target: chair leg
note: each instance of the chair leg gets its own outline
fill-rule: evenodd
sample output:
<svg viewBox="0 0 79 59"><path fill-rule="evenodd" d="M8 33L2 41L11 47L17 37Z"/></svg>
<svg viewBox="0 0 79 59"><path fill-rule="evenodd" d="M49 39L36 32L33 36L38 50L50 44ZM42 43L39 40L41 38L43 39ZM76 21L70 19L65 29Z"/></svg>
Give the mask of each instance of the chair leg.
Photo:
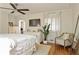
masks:
<svg viewBox="0 0 79 59"><path fill-rule="evenodd" d="M74 50L71 46L70 53L70 54L74 54Z"/></svg>
<svg viewBox="0 0 79 59"><path fill-rule="evenodd" d="M64 52L65 50L65 45L64 47Z"/></svg>

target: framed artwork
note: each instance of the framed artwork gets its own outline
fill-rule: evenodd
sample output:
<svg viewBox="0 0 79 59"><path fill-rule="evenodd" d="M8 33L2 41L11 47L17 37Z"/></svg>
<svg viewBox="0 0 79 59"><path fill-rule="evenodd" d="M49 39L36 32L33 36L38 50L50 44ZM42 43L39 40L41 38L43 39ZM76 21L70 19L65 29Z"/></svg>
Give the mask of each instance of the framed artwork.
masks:
<svg viewBox="0 0 79 59"><path fill-rule="evenodd" d="M13 26L13 22L8 22L9 26Z"/></svg>
<svg viewBox="0 0 79 59"><path fill-rule="evenodd" d="M40 26L40 19L30 19L29 22L29 26L34 26L32 27Z"/></svg>

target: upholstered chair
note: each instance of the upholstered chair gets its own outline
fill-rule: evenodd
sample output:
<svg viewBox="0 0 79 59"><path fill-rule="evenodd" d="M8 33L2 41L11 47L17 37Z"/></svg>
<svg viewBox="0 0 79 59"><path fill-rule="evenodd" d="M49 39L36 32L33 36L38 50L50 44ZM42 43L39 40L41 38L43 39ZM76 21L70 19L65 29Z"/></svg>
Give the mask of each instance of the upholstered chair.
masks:
<svg viewBox="0 0 79 59"><path fill-rule="evenodd" d="M62 33L61 35L55 38L55 46L56 48L56 44L60 45L64 47L64 50L67 46L71 46L73 42L74 38L73 40L74 34L72 33Z"/></svg>

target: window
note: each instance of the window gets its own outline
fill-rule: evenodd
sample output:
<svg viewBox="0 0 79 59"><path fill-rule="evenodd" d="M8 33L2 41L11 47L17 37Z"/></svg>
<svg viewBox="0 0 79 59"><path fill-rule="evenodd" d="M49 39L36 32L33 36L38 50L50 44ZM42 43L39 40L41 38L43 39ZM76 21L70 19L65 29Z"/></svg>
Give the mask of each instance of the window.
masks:
<svg viewBox="0 0 79 59"><path fill-rule="evenodd" d="M49 21L46 23L50 24L50 26L49 30L54 31L60 31L60 15L58 14L49 14L47 20Z"/></svg>

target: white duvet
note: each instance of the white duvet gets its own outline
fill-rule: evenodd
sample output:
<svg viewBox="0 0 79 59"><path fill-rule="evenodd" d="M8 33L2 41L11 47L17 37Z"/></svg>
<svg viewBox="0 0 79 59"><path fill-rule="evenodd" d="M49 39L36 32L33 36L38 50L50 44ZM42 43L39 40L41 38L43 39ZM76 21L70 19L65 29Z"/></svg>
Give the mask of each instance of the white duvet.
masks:
<svg viewBox="0 0 79 59"><path fill-rule="evenodd" d="M10 50L15 46L15 44L13 40L9 39L10 38L0 37L0 55L9 55ZM11 47L11 45L13 46ZM12 45L13 44L13 45Z"/></svg>
<svg viewBox="0 0 79 59"><path fill-rule="evenodd" d="M21 34L0 34L0 55L9 55L10 54L10 50L14 48L17 44L18 46L17 45L18 48L17 49L21 48L22 47L26 47L27 50L28 48L33 46L34 45L36 41L36 37L31 35L27 35L23 34L25 35ZM19 44L20 45L18 45L18 44ZM27 46L24 46L25 45Z"/></svg>

